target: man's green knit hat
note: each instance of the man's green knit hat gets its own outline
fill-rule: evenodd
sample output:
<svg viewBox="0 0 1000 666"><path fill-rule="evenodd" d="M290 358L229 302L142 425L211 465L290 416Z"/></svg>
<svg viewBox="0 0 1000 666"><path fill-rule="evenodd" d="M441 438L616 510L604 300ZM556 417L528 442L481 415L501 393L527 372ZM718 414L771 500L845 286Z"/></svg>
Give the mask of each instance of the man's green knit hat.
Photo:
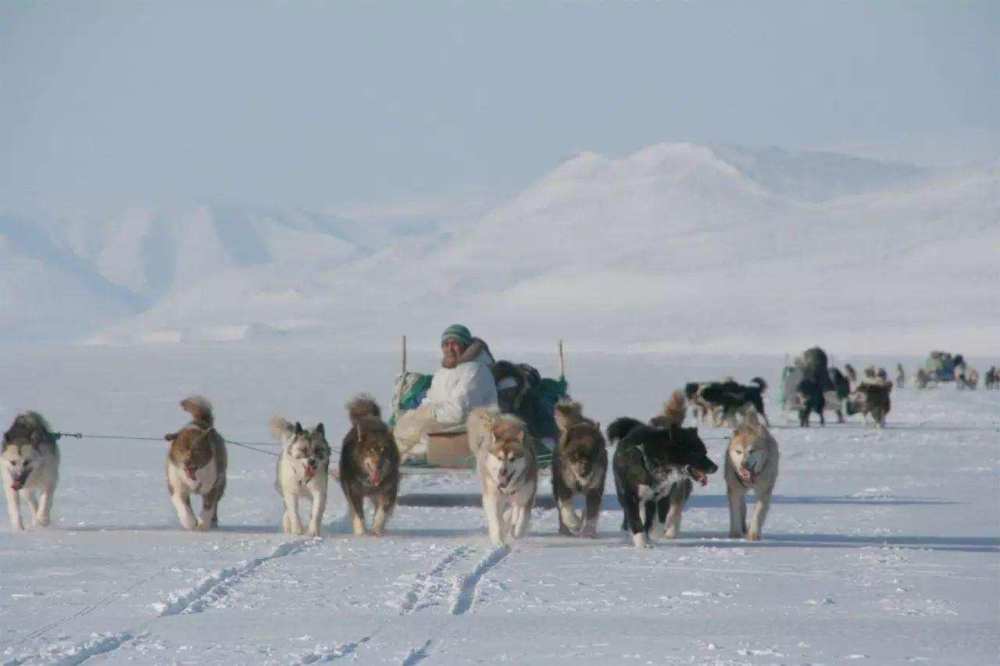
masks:
<svg viewBox="0 0 1000 666"><path fill-rule="evenodd" d="M449 339L456 339L464 348L470 345L472 341L472 334L466 326L459 324L454 324L445 329L441 337L441 342L443 345L445 341Z"/></svg>

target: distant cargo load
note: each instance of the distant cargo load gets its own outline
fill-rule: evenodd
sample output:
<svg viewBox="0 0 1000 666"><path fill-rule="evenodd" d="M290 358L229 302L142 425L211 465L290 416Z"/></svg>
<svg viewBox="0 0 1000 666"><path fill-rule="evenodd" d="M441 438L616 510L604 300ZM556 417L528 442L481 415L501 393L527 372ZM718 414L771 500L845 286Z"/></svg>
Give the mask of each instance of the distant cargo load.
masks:
<svg viewBox="0 0 1000 666"><path fill-rule="evenodd" d="M929 355L925 363L925 369L929 375L931 380L942 382L953 381L956 377L956 371L960 373L964 372L966 365L964 358L961 354L957 354L953 355L949 353L941 351L932 351Z"/></svg>

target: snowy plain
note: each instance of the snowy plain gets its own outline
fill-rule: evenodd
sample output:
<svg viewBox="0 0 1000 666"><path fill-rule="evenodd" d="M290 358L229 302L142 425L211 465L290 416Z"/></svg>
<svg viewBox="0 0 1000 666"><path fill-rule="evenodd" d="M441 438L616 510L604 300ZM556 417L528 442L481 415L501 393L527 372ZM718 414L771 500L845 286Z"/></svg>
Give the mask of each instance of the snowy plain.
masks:
<svg viewBox="0 0 1000 666"><path fill-rule="evenodd" d="M0 528L0 664L144 663L149 664L459 663L571 664L995 664L1000 656L1000 391L894 390L888 429L875 431L855 420L800 430L776 406L781 356L582 353L570 349L568 370L571 392L602 425L623 414L646 418L684 381L762 375L772 384L767 404L782 454L776 498L760 543L727 538L728 516L721 473L696 492L684 515L681 538L638 551L625 540L610 477L597 540L558 537L545 474L531 534L507 552L488 544L474 476L463 472L405 477L401 502L383 538L351 536L340 491L332 485L323 539L290 538L278 532L281 511L272 456L230 446L229 486L220 507L221 529L207 534L182 532L167 498L163 473L165 443L63 438L62 469L52 527L15 534ZM268 442L266 419L276 413L311 424L322 419L335 448L346 428L345 400L357 391L372 391L385 406L398 362L396 355L301 345L237 345L11 348L1 364L0 419L5 427L21 409L38 409L60 431L157 437L183 423L179 398L196 391L214 400L220 432L234 441ZM721 465L727 430L702 428L711 457ZM551 375L557 371L553 355L515 355ZM433 368L433 355L413 353L411 368ZM882 358L890 368L900 359L911 374L919 359ZM837 363L868 361L831 349ZM971 359L980 370L999 359Z"/></svg>

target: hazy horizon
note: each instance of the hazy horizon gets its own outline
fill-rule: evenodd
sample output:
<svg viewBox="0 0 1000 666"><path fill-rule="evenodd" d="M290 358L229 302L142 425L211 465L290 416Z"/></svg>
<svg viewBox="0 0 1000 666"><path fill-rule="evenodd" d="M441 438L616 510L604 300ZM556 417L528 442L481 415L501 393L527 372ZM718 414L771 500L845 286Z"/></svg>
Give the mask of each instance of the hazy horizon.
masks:
<svg viewBox="0 0 1000 666"><path fill-rule="evenodd" d="M265 2L167 3L103 2L81 3L6 3L0 10L0 127L0 207L81 206L193 200L318 207L414 202L445 211L519 190L573 154L587 150L617 157L662 141L832 150L926 164L998 159L1000 155L1000 5L993 3L766 3L547 3L379 5Z"/></svg>

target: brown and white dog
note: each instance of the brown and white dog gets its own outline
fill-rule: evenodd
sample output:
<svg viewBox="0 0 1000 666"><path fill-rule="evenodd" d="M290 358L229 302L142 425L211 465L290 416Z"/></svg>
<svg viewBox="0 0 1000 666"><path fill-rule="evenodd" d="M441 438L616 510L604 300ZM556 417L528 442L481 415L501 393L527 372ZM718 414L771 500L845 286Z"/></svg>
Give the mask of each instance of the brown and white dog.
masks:
<svg viewBox="0 0 1000 666"><path fill-rule="evenodd" d="M552 492L557 505L560 534L596 537L598 520L603 496L608 463L606 443L599 424L583 416L581 403L561 400L555 407L554 416L560 435L553 453L552 466ZM584 495L586 507L582 519L573 509L573 497L578 494Z"/></svg>
<svg viewBox="0 0 1000 666"><path fill-rule="evenodd" d="M17 416L9 429L5 432L0 453L0 478L6 495L11 531L22 531L23 527L20 511L20 499L25 499L30 509L34 526L47 526L50 521L50 513L58 478L60 456L56 441L57 437L42 416L36 412L28 411Z"/></svg>
<svg viewBox="0 0 1000 666"><path fill-rule="evenodd" d="M370 498L376 507L370 532L377 537L384 533L386 523L395 508L400 480L400 456L392 431L381 418L381 409L370 395L360 394L346 404L352 428L344 437L340 456L339 474L341 486L349 506L354 534L360 536L366 533L364 510L364 498Z"/></svg>
<svg viewBox="0 0 1000 666"><path fill-rule="evenodd" d="M890 394L893 387L892 382L877 378L873 380L866 377L857 387L846 402L847 411L849 415L861 413L866 422L869 415L873 418L875 427L884 429L886 417L891 408Z"/></svg>
<svg viewBox="0 0 1000 666"><path fill-rule="evenodd" d="M534 440L527 432L525 423L513 415L501 414L494 408L477 408L472 411L466 421L470 448L475 457L482 487L482 500L491 542L498 547L525 535L529 529L531 513L537 489L537 465L534 453Z"/></svg>
<svg viewBox="0 0 1000 666"><path fill-rule="evenodd" d="M764 523L770 506L773 490L778 476L779 460L778 444L766 427L759 421L754 413L748 411L743 422L735 429L727 449L724 469L730 513L730 538L746 538L752 541L761 540ZM746 516L746 493L754 491L756 500L755 508L748 530Z"/></svg>
<svg viewBox="0 0 1000 666"><path fill-rule="evenodd" d="M276 488L283 499L285 509L282 524L284 533L299 535L304 532L298 511L298 502L301 497L311 497L311 512L307 534L314 537L319 536L326 504L329 476L330 448L325 438L325 428L321 422L311 431L303 428L299 422L292 424L280 417L275 417L269 422L272 435L282 443L282 450L277 463Z"/></svg>
<svg viewBox="0 0 1000 666"><path fill-rule="evenodd" d="M183 400L179 405L192 416L192 421L176 432L165 435L165 439L171 442L166 462L167 489L181 524L184 528L204 530L218 526L218 505L226 488L227 452L223 438L214 427L214 416L212 407L208 400L200 396L192 396ZM190 498L192 494L201 495L203 502L201 515L196 519L191 507Z"/></svg>

